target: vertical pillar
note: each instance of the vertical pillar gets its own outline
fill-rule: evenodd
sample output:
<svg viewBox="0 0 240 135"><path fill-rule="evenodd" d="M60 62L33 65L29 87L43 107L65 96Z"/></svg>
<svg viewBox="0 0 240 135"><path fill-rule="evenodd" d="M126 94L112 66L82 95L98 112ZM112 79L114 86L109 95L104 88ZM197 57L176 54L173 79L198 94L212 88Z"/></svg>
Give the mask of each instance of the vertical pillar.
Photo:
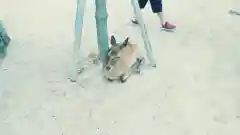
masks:
<svg viewBox="0 0 240 135"><path fill-rule="evenodd" d="M83 20L86 4L86 0L77 0L76 16L75 23L75 30L74 34L75 34L73 50L72 66L70 79L72 82L76 82L77 81L78 71L81 65L79 65L80 55L79 56L79 51L81 43L82 35Z"/></svg>
<svg viewBox="0 0 240 135"><path fill-rule="evenodd" d="M107 21L108 15L106 5L106 0L95 0L96 9L95 14L96 23L97 33L98 48L100 53L100 58L103 63L104 65L106 61L106 57L109 47L108 34Z"/></svg>
<svg viewBox="0 0 240 135"><path fill-rule="evenodd" d="M149 59L151 66L156 67L156 64L153 56L151 44L148 36L146 27L142 17L139 5L137 0L131 0L131 3L133 7L136 18L138 20L141 30L141 34L144 41L144 44L148 59Z"/></svg>

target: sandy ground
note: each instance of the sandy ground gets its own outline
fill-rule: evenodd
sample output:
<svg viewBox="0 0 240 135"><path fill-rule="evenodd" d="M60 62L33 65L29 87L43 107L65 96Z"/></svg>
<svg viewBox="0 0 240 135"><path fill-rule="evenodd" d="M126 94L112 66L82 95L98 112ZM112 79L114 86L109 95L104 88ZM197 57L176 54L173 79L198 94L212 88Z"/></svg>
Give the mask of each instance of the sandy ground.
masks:
<svg viewBox="0 0 240 135"><path fill-rule="evenodd" d="M78 83L70 83L67 79L73 39L73 28L75 13L75 1L63 0L0 0L0 16L13 39L8 49L8 55L4 60L0 69L0 135L240 135L240 117L240 37L240 17L228 15L228 10L237 4L231 1L207 0L164 0L164 7L167 19L177 24L177 31L173 33L160 31L157 18L151 12L149 5L143 14L154 51L154 55L158 64L156 69L144 70L143 74L132 76L126 84L108 83L104 82L99 74L99 68L93 67L80 76ZM139 29L128 22L132 12L129 0L108 0L109 22L109 34L114 33L121 40L128 35L143 48L143 44ZM88 0L84 23L84 34L81 54L85 55L97 48L93 0Z"/></svg>

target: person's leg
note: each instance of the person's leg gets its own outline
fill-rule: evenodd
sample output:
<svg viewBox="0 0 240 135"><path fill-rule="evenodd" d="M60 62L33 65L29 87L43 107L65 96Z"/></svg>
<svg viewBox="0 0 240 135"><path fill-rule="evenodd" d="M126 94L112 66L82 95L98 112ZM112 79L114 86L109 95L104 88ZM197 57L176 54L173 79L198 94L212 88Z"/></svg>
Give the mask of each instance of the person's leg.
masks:
<svg viewBox="0 0 240 135"><path fill-rule="evenodd" d="M138 0L138 2L140 9L144 9L148 1L149 0Z"/></svg>
<svg viewBox="0 0 240 135"><path fill-rule="evenodd" d="M157 14L160 20L161 24L164 24L165 22L163 17L162 8L162 0L150 0L150 2L152 10L153 13Z"/></svg>
<svg viewBox="0 0 240 135"><path fill-rule="evenodd" d="M163 9L162 6L162 0L150 0L150 2L153 13L156 13L160 20L162 27L168 29L174 29L177 27L174 25L170 24L170 23L165 21L164 18L162 10Z"/></svg>
<svg viewBox="0 0 240 135"><path fill-rule="evenodd" d="M144 9L148 1L149 0L138 0L138 3L141 10ZM138 21L137 21L135 16L133 16L132 21L132 23L137 24L138 24Z"/></svg>

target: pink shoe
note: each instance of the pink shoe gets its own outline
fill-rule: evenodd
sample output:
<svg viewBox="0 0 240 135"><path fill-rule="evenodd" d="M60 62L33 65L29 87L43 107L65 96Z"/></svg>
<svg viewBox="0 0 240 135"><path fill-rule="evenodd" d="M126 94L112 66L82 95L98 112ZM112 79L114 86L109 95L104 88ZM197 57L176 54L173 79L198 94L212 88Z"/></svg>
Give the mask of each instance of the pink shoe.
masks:
<svg viewBox="0 0 240 135"><path fill-rule="evenodd" d="M162 24L162 28L168 30L174 30L176 27L177 26L169 23L170 22L165 22L165 24Z"/></svg>

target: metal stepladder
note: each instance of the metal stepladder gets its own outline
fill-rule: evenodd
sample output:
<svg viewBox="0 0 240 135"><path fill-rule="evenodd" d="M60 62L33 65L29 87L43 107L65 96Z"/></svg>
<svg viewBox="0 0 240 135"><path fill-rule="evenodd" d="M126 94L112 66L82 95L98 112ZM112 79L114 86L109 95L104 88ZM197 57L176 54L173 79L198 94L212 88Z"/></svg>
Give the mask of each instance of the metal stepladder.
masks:
<svg viewBox="0 0 240 135"><path fill-rule="evenodd" d="M109 47L108 33L107 26L107 21L108 15L106 5L106 0L95 0L96 9L95 14L96 25L97 33L98 48L100 56L100 60L104 63ZM82 68L80 64L79 66L79 62L80 56L77 54L79 54L79 50L80 48L82 35L83 19L86 6L86 0L77 0L76 18L75 21L75 35L73 51L70 78L69 78L72 82L76 82L78 77L78 70ZM142 17L139 5L137 0L131 0L131 3L134 10L134 12L138 21L139 21L139 25L141 30L141 35L143 39L144 43L144 45L148 59L152 67L156 67L156 65L155 61L153 57L152 49L151 45L145 25L145 24Z"/></svg>

